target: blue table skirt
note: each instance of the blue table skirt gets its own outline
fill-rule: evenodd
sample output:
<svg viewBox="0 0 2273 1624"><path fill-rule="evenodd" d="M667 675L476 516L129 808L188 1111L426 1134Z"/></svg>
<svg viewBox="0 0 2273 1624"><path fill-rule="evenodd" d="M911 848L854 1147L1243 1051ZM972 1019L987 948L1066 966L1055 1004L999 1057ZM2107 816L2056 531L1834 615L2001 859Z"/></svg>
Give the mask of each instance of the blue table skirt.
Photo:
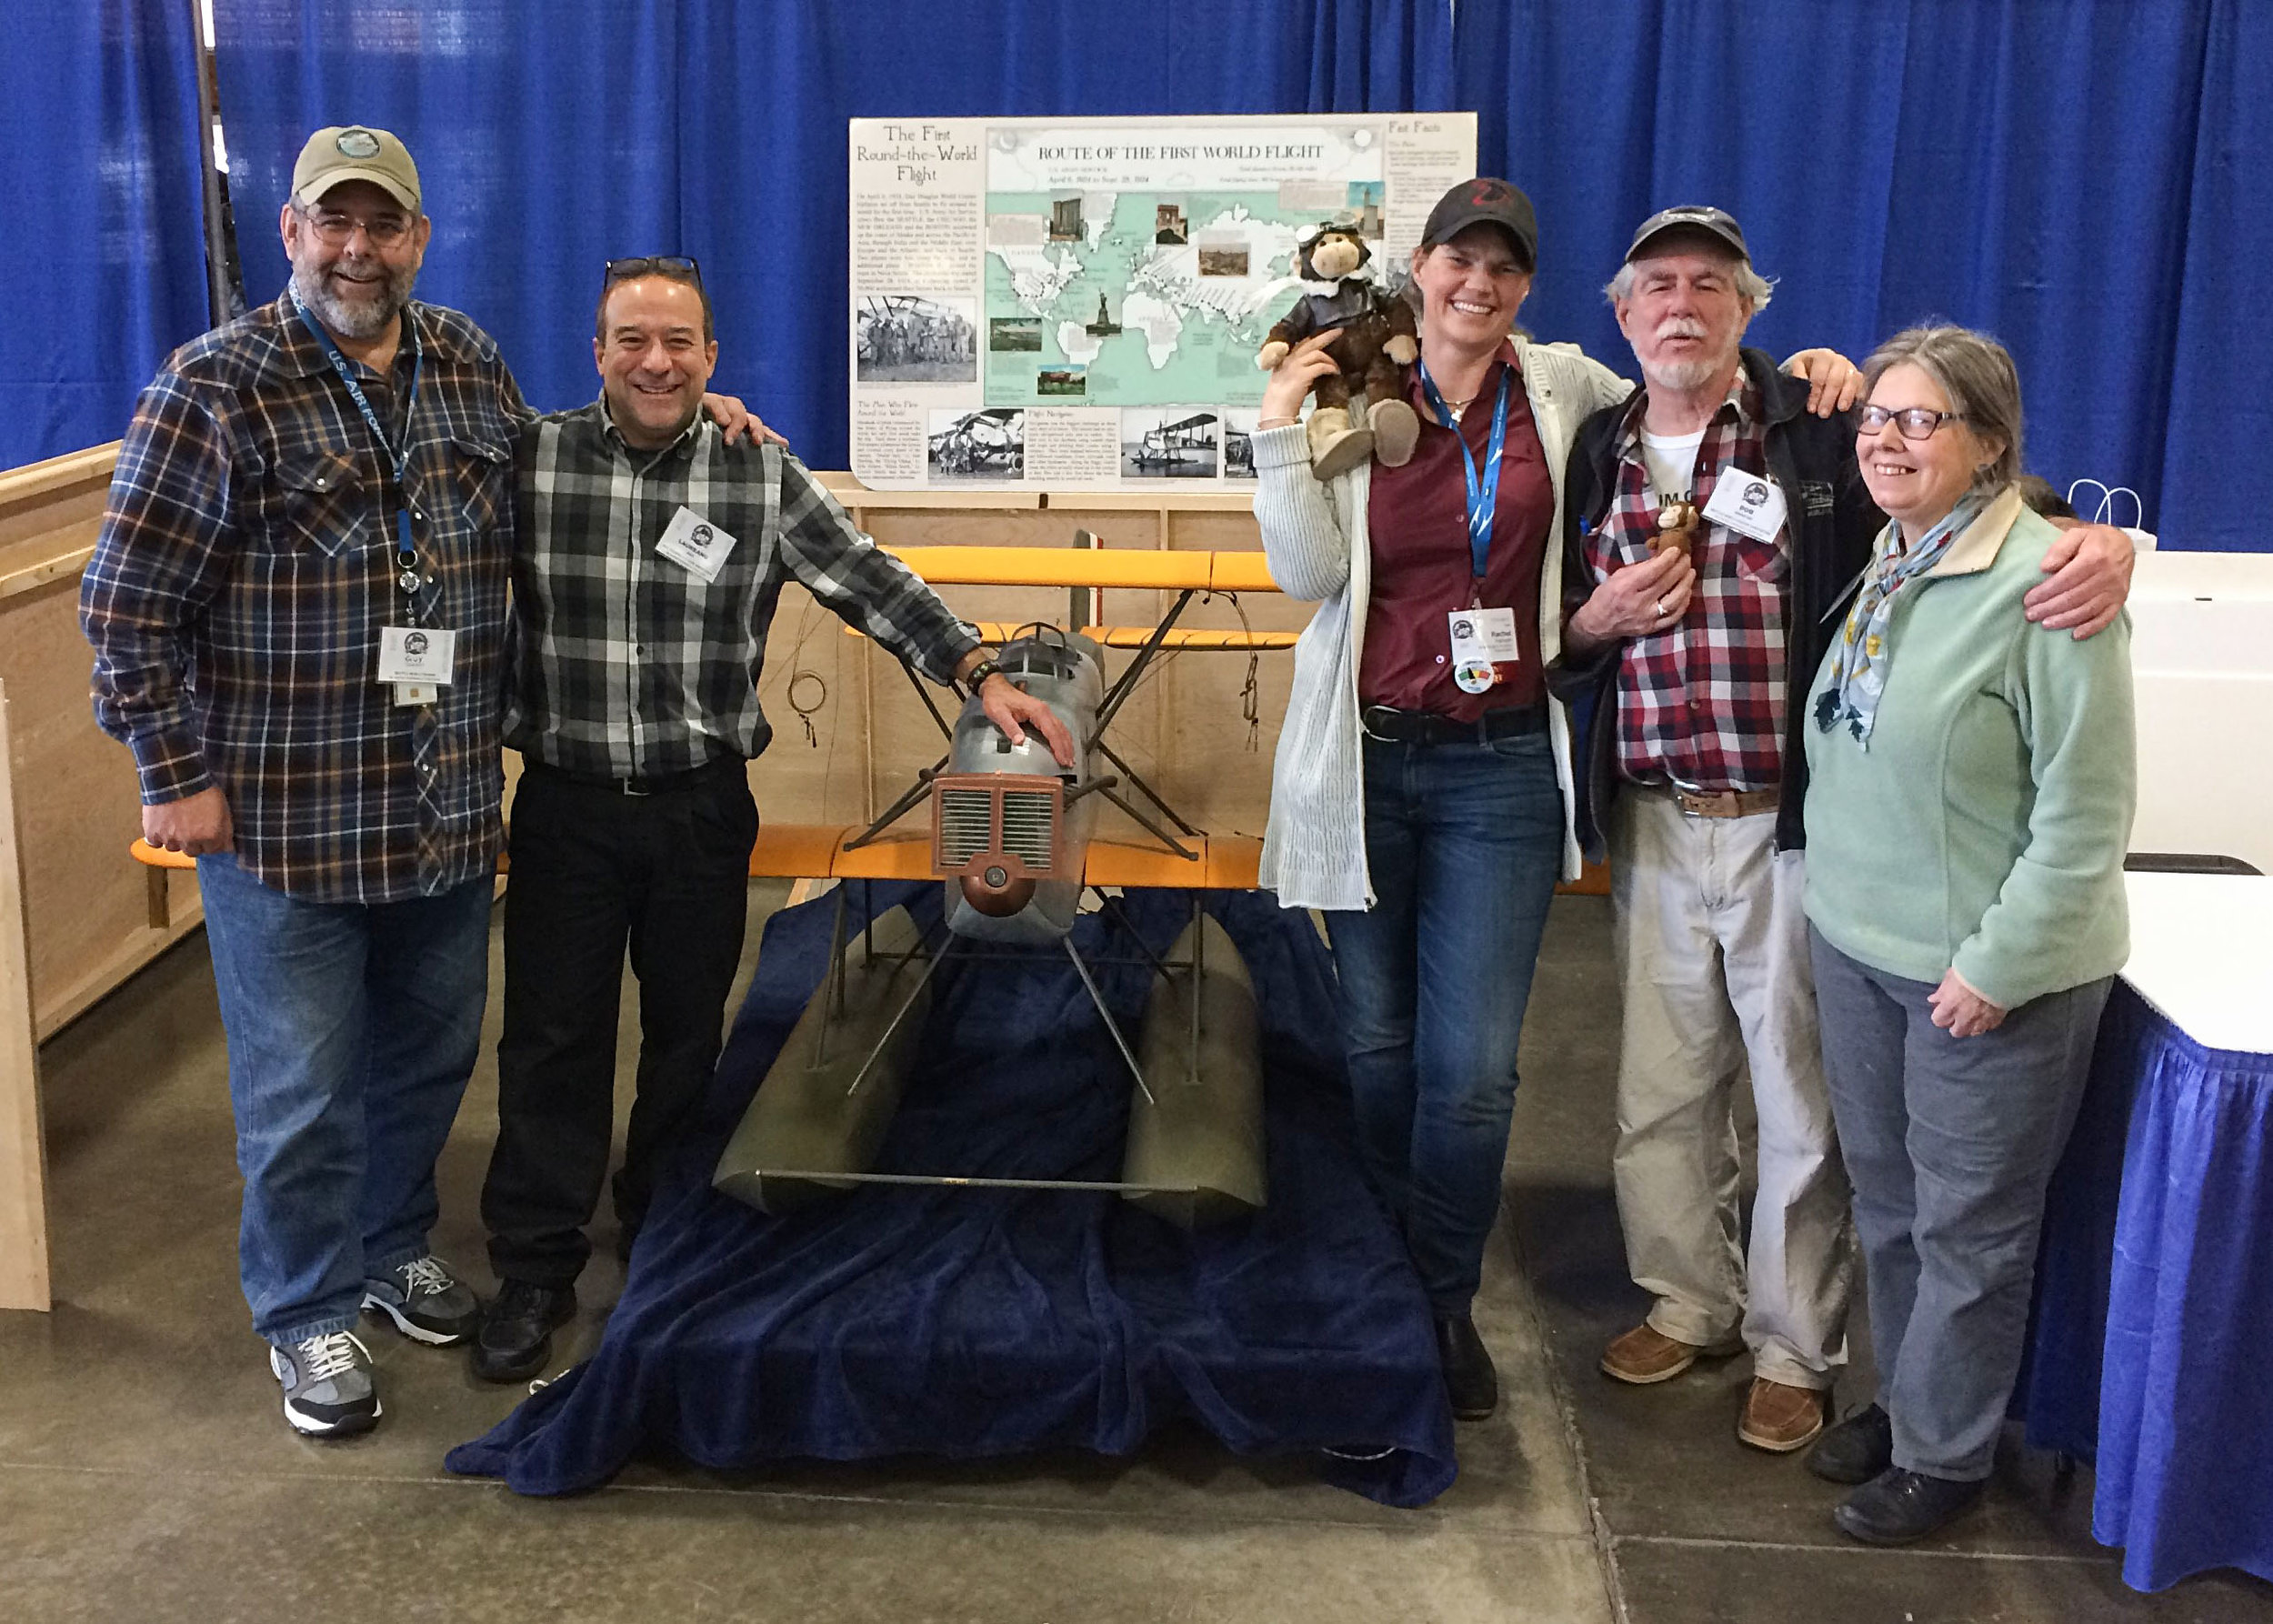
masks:
<svg viewBox="0 0 2273 1624"><path fill-rule="evenodd" d="M2260 1364L2273 1347L2273 1056L2208 1049L2187 1037L2119 979L2108 1002L2080 1119L2049 1192L2025 1387L2018 1406L2032 1443L2096 1461L2095 1537L2126 1550L2124 1579L2137 1589L2160 1589L2194 1572L2228 1565L2273 1580L2273 1384Z"/></svg>
<svg viewBox="0 0 2273 1624"><path fill-rule="evenodd" d="M1252 894L1215 894L1208 903L1246 957L1257 987L1265 1065L1269 1203L1261 1213L1190 1236L1105 1193L871 1187L785 1218L768 1218L708 1188L717 1156L815 986L826 956L830 903L786 910L767 924L756 973L696 1125L663 1183L598 1351L447 1460L454 1472L499 1477L522 1493L557 1494L596 1487L643 1451L730 1469L795 1458L851 1460L908 1454L962 1459L1068 1447L1126 1455L1164 1424L1196 1421L1240 1455L1296 1455L1340 1485L1393 1506L1425 1504L1455 1478L1452 1429L1424 1293L1389 1218L1367 1190L1356 1160L1327 956L1307 919ZM882 1170L1096 1179L1118 1178L1131 1081L1063 954L992 960L942 971L919 1063L878 1158ZM1106 997L1126 1032L1136 1031L1151 970L1135 962L1098 966ZM1128 907L1155 951L1164 950L1187 916L1185 894L1131 894ZM1076 927L1085 953L1135 960L1129 944L1092 916ZM937 919L939 889L876 886L878 908L906 897L919 919ZM866 887L852 889L856 928Z"/></svg>

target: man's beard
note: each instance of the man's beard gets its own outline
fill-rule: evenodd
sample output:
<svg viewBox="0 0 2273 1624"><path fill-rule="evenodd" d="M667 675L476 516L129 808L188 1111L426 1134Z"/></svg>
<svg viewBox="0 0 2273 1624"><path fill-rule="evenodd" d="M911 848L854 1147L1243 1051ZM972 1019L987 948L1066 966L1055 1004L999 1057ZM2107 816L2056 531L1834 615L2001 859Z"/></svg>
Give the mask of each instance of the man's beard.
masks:
<svg viewBox="0 0 2273 1624"><path fill-rule="evenodd" d="M386 332L407 305L416 273L416 266L386 270L376 297L348 302L333 294L326 280L326 275L295 264L292 282L302 301L331 332L339 336L358 341L375 338ZM336 261L330 269L365 270L365 262Z"/></svg>
<svg viewBox="0 0 2273 1624"><path fill-rule="evenodd" d="M1677 363L1666 363L1646 366L1643 369L1649 383L1672 390L1686 391L1697 388L1713 379L1727 363L1725 357L1719 359L1700 359Z"/></svg>
<svg viewBox="0 0 2273 1624"><path fill-rule="evenodd" d="M1671 390L1687 391L1700 387L1717 376L1735 356L1733 345L1727 353L1716 356L1677 362L1642 363L1646 379L1651 384ZM1701 322L1677 317L1661 325L1656 336L1661 341L1670 336L1706 337L1708 332Z"/></svg>

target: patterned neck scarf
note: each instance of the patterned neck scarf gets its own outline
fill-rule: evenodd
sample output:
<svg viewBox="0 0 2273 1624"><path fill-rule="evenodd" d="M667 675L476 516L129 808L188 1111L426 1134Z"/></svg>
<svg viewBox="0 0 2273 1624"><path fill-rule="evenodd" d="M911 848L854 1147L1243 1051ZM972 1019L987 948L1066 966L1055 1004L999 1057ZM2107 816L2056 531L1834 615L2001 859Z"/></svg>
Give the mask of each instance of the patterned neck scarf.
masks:
<svg viewBox="0 0 2273 1624"><path fill-rule="evenodd" d="M1842 722L1867 751L1891 654L1887 640L1895 597L1903 586L1931 569L1946 554L1954 539L1987 506L1987 497L1968 495L1903 554L1893 550L1899 526L1891 521L1877 543L1872 565L1846 620L1843 638L1837 651L1830 686L1818 697L1814 716L1818 727L1827 733Z"/></svg>

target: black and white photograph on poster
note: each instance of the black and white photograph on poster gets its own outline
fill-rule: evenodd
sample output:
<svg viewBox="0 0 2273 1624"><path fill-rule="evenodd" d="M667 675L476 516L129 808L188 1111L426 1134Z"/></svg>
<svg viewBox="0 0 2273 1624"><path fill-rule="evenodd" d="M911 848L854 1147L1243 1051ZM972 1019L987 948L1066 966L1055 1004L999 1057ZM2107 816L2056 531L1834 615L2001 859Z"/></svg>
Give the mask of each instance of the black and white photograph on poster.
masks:
<svg viewBox="0 0 2273 1624"><path fill-rule="evenodd" d="M1216 410L1172 407L1125 407L1121 413L1122 473L1126 478L1216 478L1218 468L1218 414Z"/></svg>
<svg viewBox="0 0 2273 1624"><path fill-rule="evenodd" d="M904 294L865 295L856 314L856 378L859 383L972 383L977 381L976 300L970 297Z"/></svg>
<svg viewBox="0 0 2273 1624"><path fill-rule="evenodd" d="M1223 415L1222 450L1225 478L1252 480L1257 477L1253 459L1253 436L1257 431L1261 413L1259 407L1233 406L1226 409Z"/></svg>
<svg viewBox="0 0 2273 1624"><path fill-rule="evenodd" d="M1006 481L1023 478L1025 454L1025 411L1020 408L996 407L978 410L936 409L929 414L927 470L929 482L935 485L961 480Z"/></svg>
<svg viewBox="0 0 2273 1624"><path fill-rule="evenodd" d="M1384 236L1383 208L1386 188L1383 182L1377 180L1347 183L1345 211L1354 216L1361 236L1378 242Z"/></svg>
<svg viewBox="0 0 2273 1624"><path fill-rule="evenodd" d="M1156 228L1154 241L1156 245L1185 246L1188 241L1189 229L1185 209L1181 202L1162 202L1156 206Z"/></svg>
<svg viewBox="0 0 2273 1624"><path fill-rule="evenodd" d="M1250 273L1251 256L1249 240L1238 232L1201 232L1197 238L1197 272L1201 277L1247 277Z"/></svg>
<svg viewBox="0 0 2273 1624"><path fill-rule="evenodd" d="M1042 321L1037 317L995 317L990 319L988 348L994 353L1039 353L1043 347Z"/></svg>

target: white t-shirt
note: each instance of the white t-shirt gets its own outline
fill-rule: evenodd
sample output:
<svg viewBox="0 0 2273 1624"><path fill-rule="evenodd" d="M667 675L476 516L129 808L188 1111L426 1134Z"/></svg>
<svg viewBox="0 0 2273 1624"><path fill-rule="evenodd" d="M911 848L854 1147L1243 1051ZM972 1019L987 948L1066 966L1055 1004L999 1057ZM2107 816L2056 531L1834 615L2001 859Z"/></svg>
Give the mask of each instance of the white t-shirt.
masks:
<svg viewBox="0 0 2273 1624"><path fill-rule="evenodd" d="M1640 436L1645 466L1651 480L1653 494L1660 501L1677 496L1687 497L1693 490L1696 461L1706 430L1702 427L1687 436L1659 436L1644 430Z"/></svg>

